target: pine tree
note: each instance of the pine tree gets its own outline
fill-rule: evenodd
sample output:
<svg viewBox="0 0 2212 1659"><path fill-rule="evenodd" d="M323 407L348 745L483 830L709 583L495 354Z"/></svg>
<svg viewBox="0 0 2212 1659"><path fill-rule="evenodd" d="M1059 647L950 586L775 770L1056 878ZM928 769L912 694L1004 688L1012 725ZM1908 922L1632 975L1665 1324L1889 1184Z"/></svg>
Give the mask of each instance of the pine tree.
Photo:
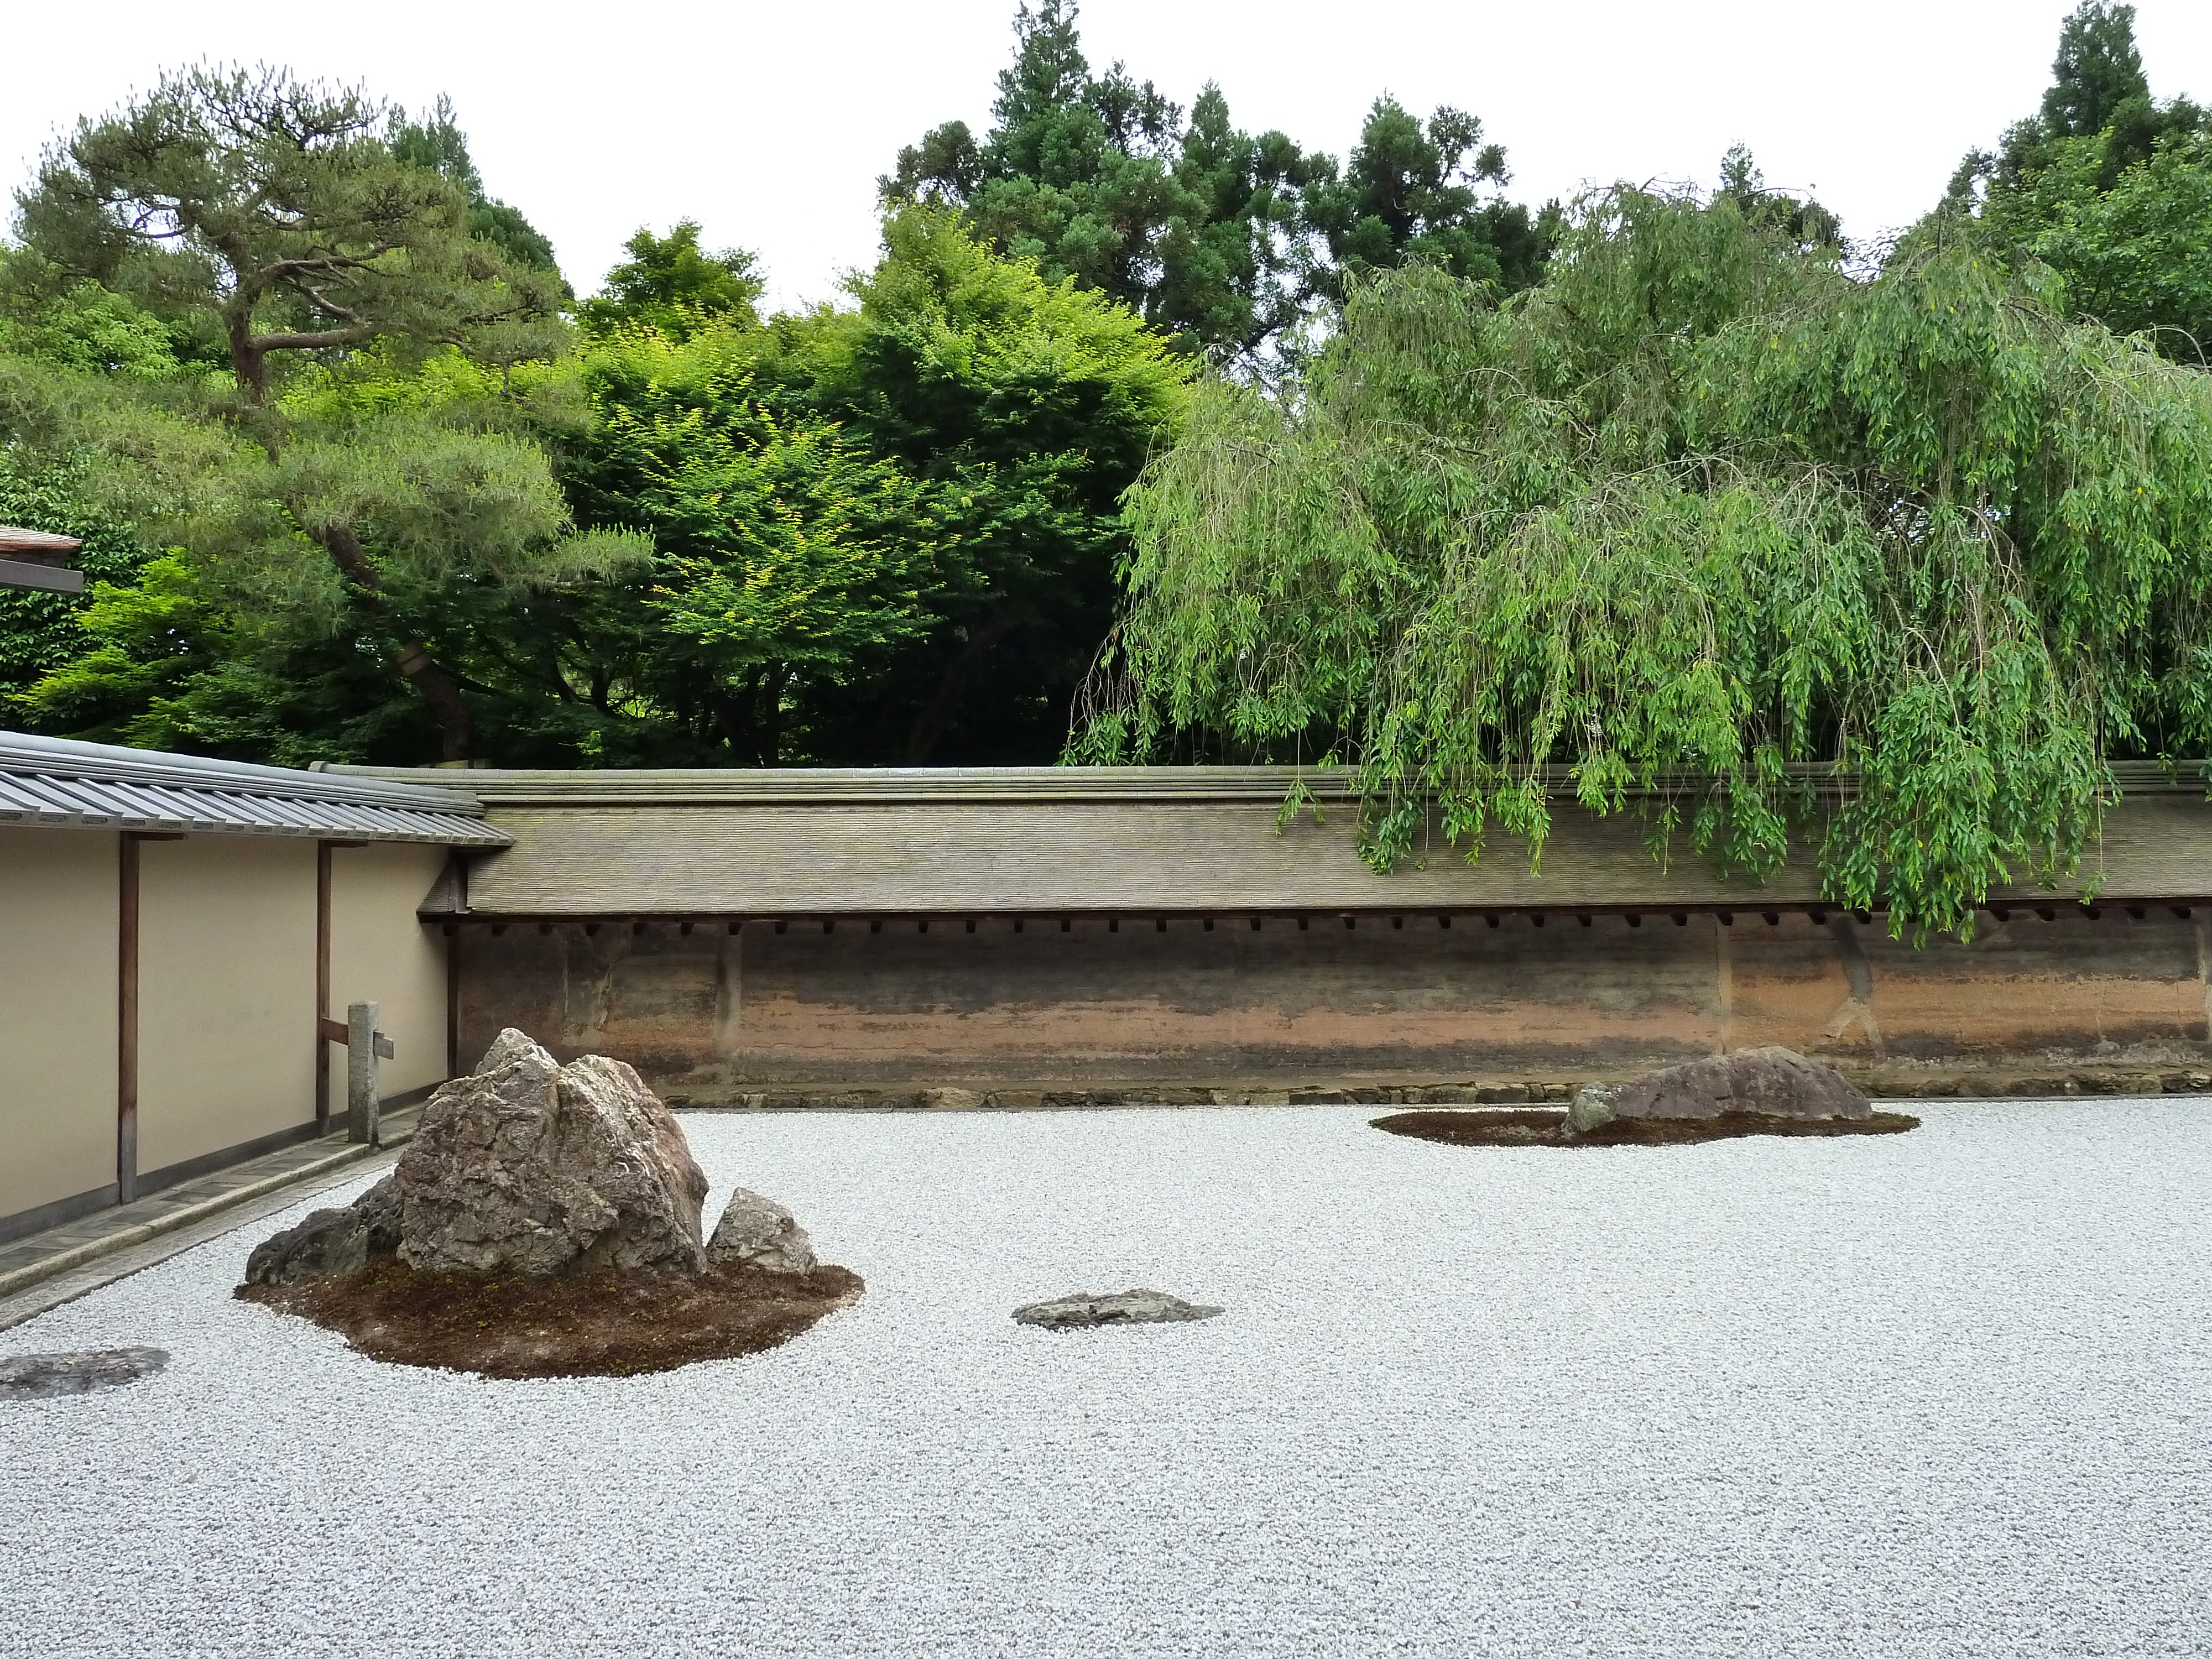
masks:
<svg viewBox="0 0 2212 1659"><path fill-rule="evenodd" d="M46 155L34 184L19 198L19 230L28 249L64 273L137 295L159 313L204 318L222 339L236 395L207 406L201 422L125 398L112 382L76 386L9 377L19 443L42 421L69 451L104 456L128 472L158 439L179 501L158 508L240 604L316 615L380 647L435 718L447 760L471 753L473 719L462 684L431 647L409 596L459 574L493 585L555 579L632 556L635 544L611 538L574 538L541 451L508 431L498 410L354 401L343 390L346 364L459 349L507 366L560 344L557 276L517 263L470 228L468 189L441 171L394 154L390 112L356 92L297 81L287 72L197 70L163 77L153 91L112 116L84 121ZM337 374L322 392L289 372L304 362Z"/></svg>

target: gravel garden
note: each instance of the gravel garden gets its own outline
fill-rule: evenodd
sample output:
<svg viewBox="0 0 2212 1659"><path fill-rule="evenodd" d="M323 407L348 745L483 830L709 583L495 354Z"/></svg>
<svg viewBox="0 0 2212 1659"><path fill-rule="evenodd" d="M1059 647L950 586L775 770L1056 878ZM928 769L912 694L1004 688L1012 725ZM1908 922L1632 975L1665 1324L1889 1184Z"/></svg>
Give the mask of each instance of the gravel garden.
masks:
<svg viewBox="0 0 2212 1659"><path fill-rule="evenodd" d="M0 1355L151 1344L171 1357L153 1376L91 1394L0 1401L0 1653L170 1655L2179 1655L2212 1652L2212 1110L2170 1100L1922 1104L1911 1133L1742 1138L1685 1146L1452 1146L1372 1129L1372 1109L1319 1107L970 1114L681 1115L714 1213L735 1185L774 1194L866 1290L778 1347L640 1376L501 1380L368 1359L334 1331L233 1297L252 1248L290 1215L241 1230L0 1335ZM1038 1330L1009 1316L1039 1297L1139 1285L1226 1310L1206 1320L1116 1329Z"/></svg>

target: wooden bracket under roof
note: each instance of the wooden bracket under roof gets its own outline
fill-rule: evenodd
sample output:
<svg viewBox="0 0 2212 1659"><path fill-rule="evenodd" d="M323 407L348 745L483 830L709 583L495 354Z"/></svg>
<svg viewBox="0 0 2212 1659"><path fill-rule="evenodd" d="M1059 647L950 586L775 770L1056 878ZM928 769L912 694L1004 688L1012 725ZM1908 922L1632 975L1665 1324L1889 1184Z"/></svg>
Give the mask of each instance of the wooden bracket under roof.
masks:
<svg viewBox="0 0 2212 1659"><path fill-rule="evenodd" d="M60 562L82 545L77 538L17 526L0 526L0 587L14 587L72 593L82 592L84 574Z"/></svg>

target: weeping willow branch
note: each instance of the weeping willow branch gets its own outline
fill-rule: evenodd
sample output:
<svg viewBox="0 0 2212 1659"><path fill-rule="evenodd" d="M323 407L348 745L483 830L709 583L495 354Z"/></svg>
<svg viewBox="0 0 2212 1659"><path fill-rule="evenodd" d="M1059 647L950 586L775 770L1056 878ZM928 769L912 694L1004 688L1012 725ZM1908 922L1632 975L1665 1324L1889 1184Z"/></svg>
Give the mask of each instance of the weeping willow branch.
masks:
<svg viewBox="0 0 2212 1659"><path fill-rule="evenodd" d="M1620 189L1584 201L1547 282L1502 306L1433 269L1380 272L1350 296L1340 334L1309 374L1273 395L1223 380L1201 388L1179 443L1153 461L1126 503L1135 545L1123 619L1088 688L1072 755L1112 763L1200 749L1358 767L1364 857L1386 870L1438 830L1476 860L1493 825L1542 852L1557 768L1590 811L1640 810L1729 868L1763 878L1810 841L1831 899L1888 910L1899 932L1966 931L1993 884L2072 872L2115 792L2112 759L2204 750L2212 734L2212 377L2069 315L2051 274L1969 245L1903 248L1870 280L1776 240L1732 205Z"/></svg>

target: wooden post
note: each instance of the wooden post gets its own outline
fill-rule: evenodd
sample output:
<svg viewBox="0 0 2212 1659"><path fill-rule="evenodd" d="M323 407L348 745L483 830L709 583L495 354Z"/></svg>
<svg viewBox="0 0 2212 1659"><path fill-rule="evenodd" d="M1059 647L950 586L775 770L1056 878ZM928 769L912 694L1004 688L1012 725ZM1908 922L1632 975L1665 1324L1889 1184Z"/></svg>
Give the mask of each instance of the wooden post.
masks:
<svg viewBox="0 0 2212 1659"><path fill-rule="evenodd" d="M447 1074L449 1078L459 1074L462 957L462 945L459 926L451 921L445 924L446 957L446 1035Z"/></svg>
<svg viewBox="0 0 2212 1659"><path fill-rule="evenodd" d="M137 1139L140 1073L140 980L141 846L147 841L181 841L182 832L125 831L118 836L118 918L117 1001L117 1111L116 1158L118 1204L130 1204L137 1197Z"/></svg>
<svg viewBox="0 0 2212 1659"><path fill-rule="evenodd" d="M126 832L118 836L118 915L116 1169L118 1205L132 1203L137 1195L137 1152L139 998L140 839Z"/></svg>
<svg viewBox="0 0 2212 1659"><path fill-rule="evenodd" d="M364 1002L349 1005L348 1020L349 1060L348 1064L349 1141L375 1146L379 1144L378 1036L376 1029L380 1012L379 1004Z"/></svg>
<svg viewBox="0 0 2212 1659"><path fill-rule="evenodd" d="M317 1136L328 1133L331 1112L331 1072L328 1041L321 1029L330 1015L332 874L332 842L318 842L316 914L314 1112Z"/></svg>

